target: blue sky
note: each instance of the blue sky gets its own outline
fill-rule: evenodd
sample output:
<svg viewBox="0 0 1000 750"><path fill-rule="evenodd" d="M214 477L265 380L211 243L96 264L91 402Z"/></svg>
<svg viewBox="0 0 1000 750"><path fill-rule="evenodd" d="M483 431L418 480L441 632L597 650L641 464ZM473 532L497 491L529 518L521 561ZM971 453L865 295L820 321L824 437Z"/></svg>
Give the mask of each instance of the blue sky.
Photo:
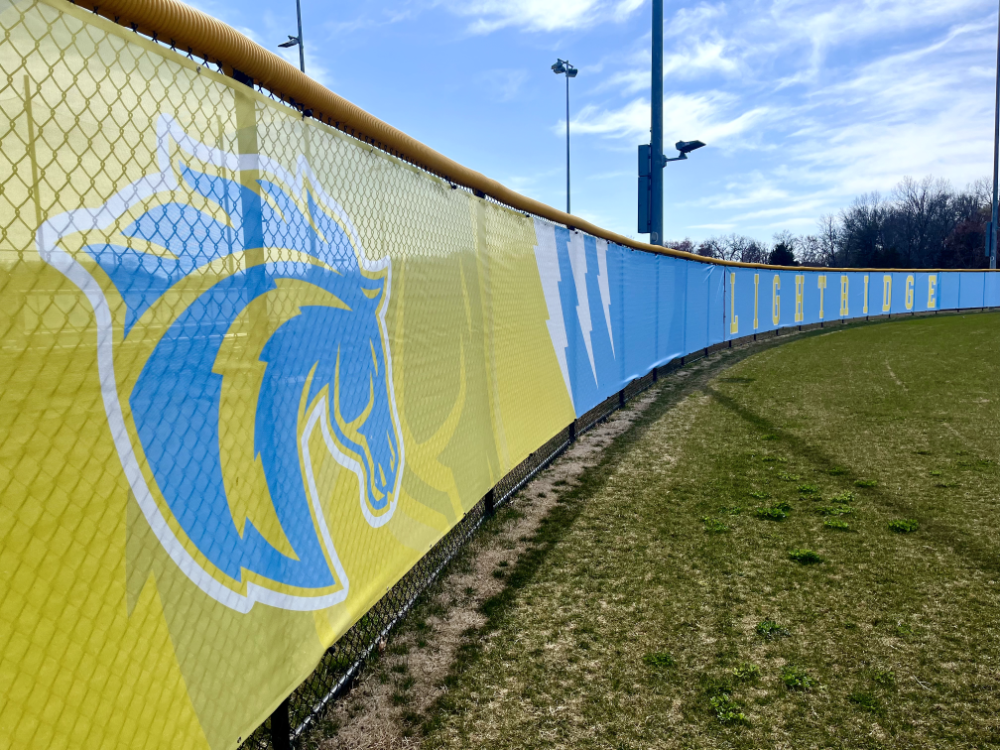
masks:
<svg viewBox="0 0 1000 750"><path fill-rule="evenodd" d="M946 178L959 189L978 177L991 176L997 9L994 0L753 0L737 2L668 2L665 6L665 143L698 138L710 144L686 162L667 166L665 222L667 239L700 238L734 231L769 240L776 231L814 232L819 215L838 211L862 191L888 191L905 176ZM640 0L381 0L359 3L303 0L307 73L359 106L448 156L534 198L565 208L564 83L549 67L560 56L581 69L572 85L573 213L627 236L636 236L636 145L648 142L649 108L650 3ZM295 0L198 0L192 4L230 24L297 64L297 52L277 50L276 45L295 30Z"/></svg>

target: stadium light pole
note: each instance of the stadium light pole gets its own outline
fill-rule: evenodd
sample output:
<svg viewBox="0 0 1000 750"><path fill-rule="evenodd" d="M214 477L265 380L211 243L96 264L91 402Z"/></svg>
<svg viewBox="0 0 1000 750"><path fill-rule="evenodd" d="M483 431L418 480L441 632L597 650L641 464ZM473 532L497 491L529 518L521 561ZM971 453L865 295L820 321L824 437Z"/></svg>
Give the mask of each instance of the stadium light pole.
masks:
<svg viewBox="0 0 1000 750"><path fill-rule="evenodd" d="M301 72L305 72L303 38L301 6L301 0L296 0L297 19L298 29L298 36L293 36L289 35L287 41L278 45L281 48L290 48L297 45L299 49L299 54L300 68Z"/></svg>
<svg viewBox="0 0 1000 750"><path fill-rule="evenodd" d="M568 60L557 59L557 62L551 66L552 69L555 74L565 74L566 78L566 214L571 213L570 178L570 93L569 80L577 76L578 70L570 64Z"/></svg>
<svg viewBox="0 0 1000 750"><path fill-rule="evenodd" d="M663 184L664 176L662 167L664 155L663 150L663 0L652 0L652 56L651 79L651 130L650 153L651 164L650 175L650 203L649 220L650 243L663 246Z"/></svg>
<svg viewBox="0 0 1000 750"><path fill-rule="evenodd" d="M653 0L652 7L651 123L651 144L638 146L638 233L650 235L650 244L663 246L664 240L663 194L664 169L669 162L687 160L688 154L706 145L700 141L678 141L674 147L680 152L676 158L665 158L663 151L663 0Z"/></svg>
<svg viewBox="0 0 1000 750"><path fill-rule="evenodd" d="M998 176L1000 176L1000 16L998 16L998 38L996 84L995 118L994 157L994 169L991 219L987 239L987 249L990 260L989 265L990 269L997 269L997 235L998 213Z"/></svg>

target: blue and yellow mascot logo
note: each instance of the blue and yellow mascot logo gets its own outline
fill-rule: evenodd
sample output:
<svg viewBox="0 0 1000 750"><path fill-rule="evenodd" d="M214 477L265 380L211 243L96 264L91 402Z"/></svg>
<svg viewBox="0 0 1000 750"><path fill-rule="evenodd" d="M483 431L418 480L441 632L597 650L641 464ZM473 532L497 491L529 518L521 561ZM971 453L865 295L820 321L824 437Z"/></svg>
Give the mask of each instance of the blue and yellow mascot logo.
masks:
<svg viewBox="0 0 1000 750"><path fill-rule="evenodd" d="M368 258L347 213L322 190L306 159L300 156L293 171L260 155L235 155L206 146L186 135L171 118L161 117L158 126L160 172L128 185L100 207L69 212L44 223L36 237L42 257L80 287L93 306L98 330L97 353L105 411L129 485L157 538L188 577L216 600L245 613L258 601L284 609L315 610L345 600L349 584L331 536L330 509L349 502L367 525L379 527L391 520L399 495L404 459L385 320L391 281L390 261Z"/></svg>

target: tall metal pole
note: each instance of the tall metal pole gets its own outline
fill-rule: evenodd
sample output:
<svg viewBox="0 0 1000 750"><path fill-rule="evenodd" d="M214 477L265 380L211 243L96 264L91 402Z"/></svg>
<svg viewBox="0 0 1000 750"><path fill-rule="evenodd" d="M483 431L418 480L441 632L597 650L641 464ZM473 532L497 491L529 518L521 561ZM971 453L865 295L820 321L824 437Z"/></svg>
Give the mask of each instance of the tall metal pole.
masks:
<svg viewBox="0 0 1000 750"><path fill-rule="evenodd" d="M992 203L992 218L990 242L990 269L997 269L997 238L998 208L998 175L1000 175L1000 18L998 18L998 41L996 87L995 125L993 190Z"/></svg>
<svg viewBox="0 0 1000 750"><path fill-rule="evenodd" d="M570 77L567 72L566 77L566 158L567 162L566 167L566 182L567 186L566 191L566 213L571 214L570 183Z"/></svg>
<svg viewBox="0 0 1000 750"><path fill-rule="evenodd" d="M663 183L664 179L663 144L663 0L653 0L652 23L651 117L651 174L650 243L656 245L664 245L663 228Z"/></svg>
<svg viewBox="0 0 1000 750"><path fill-rule="evenodd" d="M303 31L302 23L301 4L301 0L296 0L298 29L298 42L300 61L300 70L305 73L304 54Z"/></svg>

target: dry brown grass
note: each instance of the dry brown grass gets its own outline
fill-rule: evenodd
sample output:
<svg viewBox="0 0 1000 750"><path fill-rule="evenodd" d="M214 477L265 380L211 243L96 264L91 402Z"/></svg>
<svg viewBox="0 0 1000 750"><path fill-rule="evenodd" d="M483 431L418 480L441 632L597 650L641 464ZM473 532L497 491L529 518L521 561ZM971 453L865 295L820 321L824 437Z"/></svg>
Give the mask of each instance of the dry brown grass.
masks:
<svg viewBox="0 0 1000 750"><path fill-rule="evenodd" d="M541 523L566 494L576 489L583 472L595 468L604 456L605 449L639 419L658 395L677 400L705 383L714 373L747 354L745 348L717 353L664 377L658 385L583 435L562 456L518 493L462 552L444 577L428 592L378 658L368 665L348 695L332 705L307 743L313 747L358 750L395 750L420 746L419 725L426 721L448 689L445 682L454 666L459 649L469 644L468 637L485 627L487 619L481 612L483 605L506 589L507 575L530 548ZM674 457L664 451L657 471L665 472L673 465Z"/></svg>

